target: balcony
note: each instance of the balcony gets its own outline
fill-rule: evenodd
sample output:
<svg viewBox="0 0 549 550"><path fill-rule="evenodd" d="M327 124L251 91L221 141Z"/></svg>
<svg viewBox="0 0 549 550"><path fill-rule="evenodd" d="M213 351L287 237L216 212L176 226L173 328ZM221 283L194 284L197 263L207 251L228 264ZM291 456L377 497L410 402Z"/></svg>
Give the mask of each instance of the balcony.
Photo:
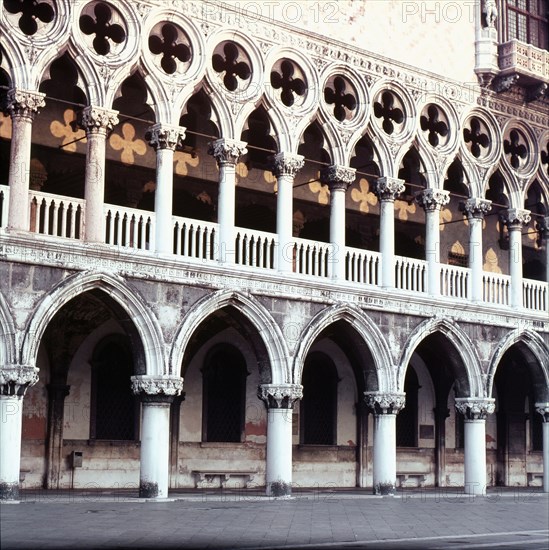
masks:
<svg viewBox="0 0 549 550"><path fill-rule="evenodd" d="M549 52L526 43L521 42L516 39L513 39L498 46L500 72L498 78L512 77L515 76L518 84L527 87L536 87L540 85L549 83Z"/></svg>
<svg viewBox="0 0 549 550"><path fill-rule="evenodd" d="M83 233L85 206L84 200L35 191L29 191L30 232L60 240L80 240ZM134 251L155 251L155 213L131 208L104 204L105 245L130 254ZM215 255L219 231L218 224L176 216L172 216L174 241L173 254L186 262L215 266L219 265ZM239 267L252 269L256 272L277 272L276 234L236 227L235 233L234 261ZM330 262L333 252L329 243L294 238L288 253L292 259L292 271L297 275L316 280L330 278ZM381 256L378 252L346 247L345 254L345 283L359 286L379 287ZM427 296L427 261L395 256L395 289L402 292ZM469 299L470 268L440 264L440 290L443 297L460 301ZM484 272L482 282L485 305L510 306L511 277L507 275ZM545 313L549 307L549 283L524 278L523 283L523 309ZM5 227L7 222L9 187L0 185L0 228Z"/></svg>

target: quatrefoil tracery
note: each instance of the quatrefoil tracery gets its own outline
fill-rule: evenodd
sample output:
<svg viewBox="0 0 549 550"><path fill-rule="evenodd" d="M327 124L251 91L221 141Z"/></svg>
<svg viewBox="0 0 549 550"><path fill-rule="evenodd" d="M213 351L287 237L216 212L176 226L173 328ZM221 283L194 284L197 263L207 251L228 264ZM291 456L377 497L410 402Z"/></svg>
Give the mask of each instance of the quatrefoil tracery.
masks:
<svg viewBox="0 0 549 550"><path fill-rule="evenodd" d="M215 71L219 73L224 73L223 82L228 91L234 92L239 86L239 79L245 81L249 79L251 75L251 68L247 61L242 60L243 56L236 44L227 41L222 47L223 55L216 53L212 56L212 65Z"/></svg>
<svg viewBox="0 0 549 550"><path fill-rule="evenodd" d="M517 130L510 130L509 139L504 139L504 153L508 156L510 164L514 169L518 169L527 157L528 149L524 143L525 141L523 137Z"/></svg>
<svg viewBox="0 0 549 550"><path fill-rule="evenodd" d="M280 64L279 69L274 69L271 73L270 77L271 83L274 89L281 90L280 98L283 104L290 108L296 101L296 96L304 96L306 89L305 81L299 75L299 71L294 63L288 59L284 59Z"/></svg>
<svg viewBox="0 0 549 550"><path fill-rule="evenodd" d="M26 34L30 36L34 35L38 30L39 26L37 20L45 24L50 23L54 18L55 13L53 8L48 2L33 0L4 0L3 4L6 11L14 15L21 13L18 23L20 29Z"/></svg>
<svg viewBox="0 0 549 550"><path fill-rule="evenodd" d="M169 23L164 23L158 31L151 34L149 38L149 48L152 53L156 55L161 55L160 65L167 74L172 74L176 72L178 68L178 62L185 63L189 61L191 57L191 50L188 44L183 41L177 28L173 25Z"/></svg>
<svg viewBox="0 0 549 550"><path fill-rule="evenodd" d="M376 118L383 119L382 126L383 130L390 136L395 131L395 124L400 125L404 120L404 114L401 108L395 106L395 96L389 91L384 91L381 96L381 101L376 101L374 104L374 114Z"/></svg>
<svg viewBox="0 0 549 550"><path fill-rule="evenodd" d="M464 128L463 133L464 139L466 143L471 144L469 146L471 153L475 158L479 158L481 156L483 149L487 149L490 144L490 139L488 134L484 132L484 126L480 119L474 117L470 119L469 128Z"/></svg>
<svg viewBox="0 0 549 550"><path fill-rule="evenodd" d="M93 10L95 20L91 15L83 14L80 18L79 22L80 28L84 34L89 35L95 34L93 41L93 47L97 54L105 56L108 55L111 49L110 41L116 44L123 43L126 37L126 33L123 27L116 23L112 23L113 13L110 7L103 3L97 3Z"/></svg>
<svg viewBox="0 0 549 550"><path fill-rule="evenodd" d="M357 105L357 101L354 93L347 92L347 88L351 87L344 78L338 76L334 78L332 84L328 83L324 91L324 97L326 102L330 105L334 104L333 113L335 118L340 122L342 122L347 119L352 118L353 113L356 109Z"/></svg>
<svg viewBox="0 0 549 550"><path fill-rule="evenodd" d="M442 119L444 116L437 106L431 103L427 108L427 116L423 115L420 118L420 124L421 128L424 132L428 132L428 141L433 147L437 147L440 143L440 138L445 138L449 132L448 124Z"/></svg>

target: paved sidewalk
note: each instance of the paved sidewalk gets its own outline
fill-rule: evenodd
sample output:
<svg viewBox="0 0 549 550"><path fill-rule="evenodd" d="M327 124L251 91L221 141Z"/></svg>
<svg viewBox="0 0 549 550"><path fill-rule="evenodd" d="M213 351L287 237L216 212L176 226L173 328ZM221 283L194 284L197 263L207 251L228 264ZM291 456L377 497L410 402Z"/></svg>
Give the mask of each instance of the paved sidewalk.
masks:
<svg viewBox="0 0 549 550"><path fill-rule="evenodd" d="M305 491L288 500L271 499L249 491L203 492L174 492L168 502L139 500L133 492L58 492L34 491L24 492L20 504L1 504L0 509L1 533L1 549L54 548L88 549L93 548L149 549L154 548L215 549L322 548L439 549L510 548L536 550L549 549L549 495L524 489L493 491L486 497L468 497L457 489L439 490L408 490L394 497L375 497L365 490Z"/></svg>

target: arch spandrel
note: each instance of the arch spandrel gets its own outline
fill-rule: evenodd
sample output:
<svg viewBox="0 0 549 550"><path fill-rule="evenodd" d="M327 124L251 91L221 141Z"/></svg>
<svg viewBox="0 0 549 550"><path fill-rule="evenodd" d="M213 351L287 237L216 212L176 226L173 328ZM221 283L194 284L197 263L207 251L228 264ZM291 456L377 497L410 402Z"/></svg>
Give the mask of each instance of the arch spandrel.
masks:
<svg viewBox="0 0 549 550"><path fill-rule="evenodd" d="M6 299L2 293L0 293L0 368L7 365L14 364L16 359L16 343L15 339L16 332L14 320Z"/></svg>

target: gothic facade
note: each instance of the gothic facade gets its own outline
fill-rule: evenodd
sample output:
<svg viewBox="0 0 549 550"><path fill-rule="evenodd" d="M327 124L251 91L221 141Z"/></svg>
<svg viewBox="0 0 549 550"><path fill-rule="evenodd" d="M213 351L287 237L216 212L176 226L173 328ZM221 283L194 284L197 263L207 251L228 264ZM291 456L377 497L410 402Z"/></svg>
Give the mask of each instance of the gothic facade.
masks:
<svg viewBox="0 0 549 550"><path fill-rule="evenodd" d="M138 488L141 497L165 498L171 488L257 487L274 496L289 496L293 487L363 487L383 495L401 487L463 487L466 493L483 494L489 486L549 487L549 61L545 0L437 2L435 12L429 2L257 2L224 4L202 0L3 0L1 4L0 89L3 111L0 117L0 499L17 499L20 489Z"/></svg>

